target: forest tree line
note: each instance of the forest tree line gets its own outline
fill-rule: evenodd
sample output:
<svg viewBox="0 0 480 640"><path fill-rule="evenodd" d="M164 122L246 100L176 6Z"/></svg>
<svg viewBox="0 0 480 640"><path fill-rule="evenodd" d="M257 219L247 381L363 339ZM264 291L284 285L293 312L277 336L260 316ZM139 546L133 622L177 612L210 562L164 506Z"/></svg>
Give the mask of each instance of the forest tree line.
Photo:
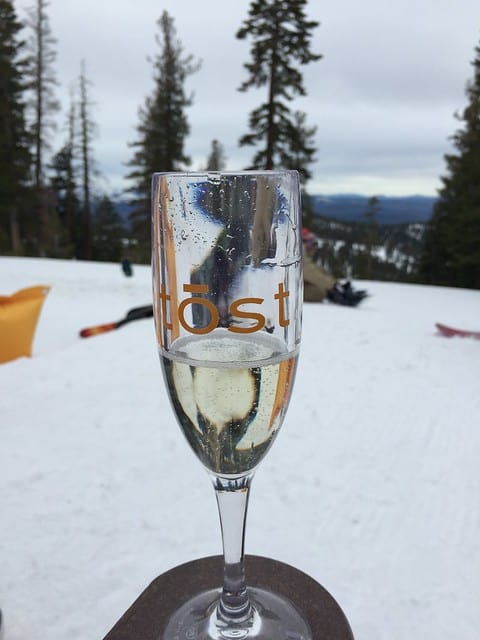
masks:
<svg viewBox="0 0 480 640"><path fill-rule="evenodd" d="M154 88L139 110L136 139L131 142L126 175L130 205L128 221L121 216L109 194L97 194L94 188L96 167L94 150L95 118L86 63L82 61L66 113L62 112L57 96L58 83L55 68L57 42L49 23L48 0L36 0L24 19L18 18L12 0L0 0L0 254L117 261L127 253L132 260L148 263L150 250L150 182L153 171L185 171L192 164L186 149L190 128L187 112L193 98L185 91L188 77L200 71L201 64L194 54L187 52L177 34L173 17L164 11L158 19L156 36L157 53L152 60ZM320 23L306 18L307 0L252 0L234 37L250 42L249 59L243 64L246 76L238 90L264 89L265 100L249 113L248 128L237 144L253 148L249 169L297 168L305 191L317 150L314 141L317 126L309 124L305 113L294 108L295 98L307 95L301 67L321 60L322 54L312 50L312 38ZM475 49L474 73L466 88L468 105L458 117L462 124L452 138L456 152L446 156L446 175L414 265L408 264L408 279L437 284L480 288L480 48ZM391 277L388 270L378 268L375 249L382 237L375 218L378 202L372 196L361 229L360 272L371 277ZM205 160L205 170L224 170L225 157L221 140L210 140L210 154ZM60 148L51 148L54 130L62 125L67 131ZM309 199L304 192L304 218L308 226L317 226L308 205Z"/></svg>

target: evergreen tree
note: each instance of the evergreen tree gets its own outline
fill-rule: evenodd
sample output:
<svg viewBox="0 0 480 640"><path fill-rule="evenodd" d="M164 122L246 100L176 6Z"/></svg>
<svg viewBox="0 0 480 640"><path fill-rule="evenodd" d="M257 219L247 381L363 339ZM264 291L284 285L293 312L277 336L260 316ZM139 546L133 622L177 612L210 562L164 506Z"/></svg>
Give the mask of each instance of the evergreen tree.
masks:
<svg viewBox="0 0 480 640"><path fill-rule="evenodd" d="M311 197L304 188L301 191L302 215L302 223L304 227L310 230L313 228L315 211L314 210L314 205L313 201Z"/></svg>
<svg viewBox="0 0 480 640"><path fill-rule="evenodd" d="M226 163L225 155L223 146L217 139L212 140L211 150L207 160L206 169L208 171L221 171L225 169Z"/></svg>
<svg viewBox="0 0 480 640"><path fill-rule="evenodd" d="M100 200L96 208L93 219L93 259L101 261L119 262L123 255L123 243L126 233L124 223L111 200L108 196L103 196Z"/></svg>
<svg viewBox="0 0 480 640"><path fill-rule="evenodd" d="M79 203L76 191L76 185L73 170L73 158L72 149L68 143L67 143L55 154L49 167L51 172L50 183L50 189L55 200L55 205L58 218L58 225L60 232L56 243L56 257L67 257L78 256L75 251L75 223L78 217L79 207Z"/></svg>
<svg viewBox="0 0 480 640"><path fill-rule="evenodd" d="M67 123L67 140L61 148L54 156L50 165L50 187L55 197L56 209L61 226L64 245L63 257L80 257L79 242L81 229L79 228L80 206L77 189L75 161L76 157L76 105L72 94Z"/></svg>
<svg viewBox="0 0 480 640"><path fill-rule="evenodd" d="M0 250L17 254L22 253L22 235L26 230L22 222L22 202L25 198L29 177L31 159L29 149L30 140L26 129L25 118L24 89L22 78L24 63L20 58L24 43L17 38L22 25L18 20L11 0L0 0Z"/></svg>
<svg viewBox="0 0 480 640"><path fill-rule="evenodd" d="M293 115L288 105L297 95L305 96L306 92L299 67L320 59L322 55L311 53L312 30L320 23L307 20L305 13L306 0L252 0L248 17L236 34L239 39L252 38L251 61L244 65L249 74L238 90L245 91L251 88L267 87L267 97L265 102L251 112L249 120L250 132L240 139L240 146L261 144L252 162L252 168L271 169L278 167L298 169L304 182L309 177L308 164L312 162L315 150L311 142L316 129L307 127L305 114L297 111Z"/></svg>
<svg viewBox="0 0 480 640"><path fill-rule="evenodd" d="M369 197L367 209L365 213L366 224L365 243L365 252L366 256L365 265L366 267L364 276L368 279L373 278L372 269L375 260L374 253L374 248L378 243L378 219L379 201L378 197L374 196L370 198Z"/></svg>
<svg viewBox="0 0 480 640"><path fill-rule="evenodd" d="M473 79L467 83L466 92L468 103L462 113L456 116L463 123L463 127L455 132L452 139L458 153L445 155L448 174L442 178L443 186L439 191L439 199L434 208L432 217L427 227L423 252L419 266L419 276L424 282L440 285L480 288L480 47L476 47L476 58L472 63L474 70Z"/></svg>
<svg viewBox="0 0 480 640"><path fill-rule="evenodd" d="M159 33L155 38L160 51L153 61L155 87L152 95L147 98L144 106L139 110L138 139L131 146L136 150L129 165L135 169L127 176L133 183L132 191L135 195L134 206L130 217L133 234L139 244L139 252L138 259L148 259L150 248L150 208L151 174L160 171L180 171L191 163L185 152L185 139L191 130L184 110L192 104L192 97L185 94L185 82L187 77L199 69L200 63L194 60L193 55L186 55L182 44L177 38L173 19L165 10L158 21Z"/></svg>
<svg viewBox="0 0 480 640"><path fill-rule="evenodd" d="M285 167L299 170L301 179L303 183L312 177L308 167L314 160L316 150L313 140L317 130L316 126L310 127L306 126L306 114L296 110L293 115L293 120L290 126L290 149L286 154L284 149L280 156L281 164Z"/></svg>

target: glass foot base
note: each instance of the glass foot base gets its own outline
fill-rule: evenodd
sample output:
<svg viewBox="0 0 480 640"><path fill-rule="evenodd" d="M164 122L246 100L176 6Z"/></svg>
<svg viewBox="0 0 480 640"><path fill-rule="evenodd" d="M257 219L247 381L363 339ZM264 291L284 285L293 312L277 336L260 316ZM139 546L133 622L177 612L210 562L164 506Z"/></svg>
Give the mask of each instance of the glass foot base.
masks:
<svg viewBox="0 0 480 640"><path fill-rule="evenodd" d="M203 592L192 598L179 608L171 617L163 635L159 640L312 640L312 634L308 623L294 605L288 599L273 592L258 588L249 588L248 591L254 614L247 621L230 626L226 626L217 616L217 605L220 595L220 590L216 589Z"/></svg>

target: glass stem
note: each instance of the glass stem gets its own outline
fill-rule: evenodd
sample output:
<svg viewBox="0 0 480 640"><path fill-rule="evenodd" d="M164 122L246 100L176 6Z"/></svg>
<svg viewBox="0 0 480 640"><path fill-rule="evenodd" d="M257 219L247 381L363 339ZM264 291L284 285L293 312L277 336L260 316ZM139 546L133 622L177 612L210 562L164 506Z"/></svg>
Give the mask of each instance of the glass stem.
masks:
<svg viewBox="0 0 480 640"><path fill-rule="evenodd" d="M253 614L246 587L244 561L244 548L245 528L250 486L253 474L234 479L229 479L218 477L214 478L214 484L219 513L221 527L224 559L224 573L222 595L218 606L217 615L221 621L231 623L241 623L247 621Z"/></svg>

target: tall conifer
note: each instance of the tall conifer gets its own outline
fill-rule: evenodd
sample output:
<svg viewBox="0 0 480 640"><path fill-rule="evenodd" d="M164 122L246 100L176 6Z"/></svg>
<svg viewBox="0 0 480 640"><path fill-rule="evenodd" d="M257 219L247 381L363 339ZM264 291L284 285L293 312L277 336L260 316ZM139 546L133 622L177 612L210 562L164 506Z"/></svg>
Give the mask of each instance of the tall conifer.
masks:
<svg viewBox="0 0 480 640"><path fill-rule="evenodd" d="M64 257L81 257L80 242L81 233L80 202L78 195L78 190L76 170L77 148L77 105L72 91L70 106L67 118L67 137L62 147L55 154L49 166L50 172L49 184L54 196L61 229L61 234L64 246Z"/></svg>
<svg viewBox="0 0 480 640"><path fill-rule="evenodd" d="M183 45L177 38L173 19L165 10L158 21L159 32L156 36L156 42L160 50L158 54L153 60L155 86L153 94L146 99L145 104L139 111L138 138L131 146L136 150L129 164L134 170L127 176L133 184L132 189L135 199L131 215L132 231L140 246L140 259L147 259L150 249L150 198L152 173L160 171L177 171L183 169L191 163L185 151L185 141L190 129L185 110L192 102L192 97L187 95L185 89L185 82L188 76L197 71L200 65L191 54L185 54Z"/></svg>
<svg viewBox="0 0 480 640"><path fill-rule="evenodd" d="M239 39L251 38L251 62L244 64L249 76L239 87L240 92L253 88L267 87L266 101L251 112L249 120L250 133L241 136L240 145L261 145L252 162L252 168L271 169L280 167L298 169L304 181L311 176L307 166L312 162L315 151L312 140L315 133L315 127L306 127L306 115L299 111L292 113L288 105L297 96L305 96L306 92L299 67L320 59L322 55L311 52L312 32L320 23L306 19L305 8L308 0L252 0L248 16L236 34Z"/></svg>
<svg viewBox="0 0 480 640"><path fill-rule="evenodd" d="M211 150L209 155L207 159L206 168L207 171L221 171L225 169L226 165L226 160L223 146L217 139L213 139L211 145Z"/></svg>
<svg viewBox="0 0 480 640"><path fill-rule="evenodd" d="M442 178L443 185L439 192L439 198L427 228L423 253L419 267L419 276L424 282L432 284L473 288L480 288L480 47L476 47L476 56L472 63L474 71L473 77L466 85L467 105L461 114L455 116L464 124L451 138L458 153L446 155L447 175Z"/></svg>
<svg viewBox="0 0 480 640"><path fill-rule="evenodd" d="M28 182L31 159L29 151L30 140L26 130L25 117L24 89L22 77L24 64L21 58L24 43L18 38L22 25L17 18L12 2L8 0L0 0L0 249L17 254L22 253L22 235L25 231L25 225L22 229L22 202Z"/></svg>
<svg viewBox="0 0 480 640"><path fill-rule="evenodd" d="M99 201L96 206L92 221L93 239L93 259L102 261L120 262L124 253L123 242L126 235L125 225L113 202L108 196L104 195Z"/></svg>

